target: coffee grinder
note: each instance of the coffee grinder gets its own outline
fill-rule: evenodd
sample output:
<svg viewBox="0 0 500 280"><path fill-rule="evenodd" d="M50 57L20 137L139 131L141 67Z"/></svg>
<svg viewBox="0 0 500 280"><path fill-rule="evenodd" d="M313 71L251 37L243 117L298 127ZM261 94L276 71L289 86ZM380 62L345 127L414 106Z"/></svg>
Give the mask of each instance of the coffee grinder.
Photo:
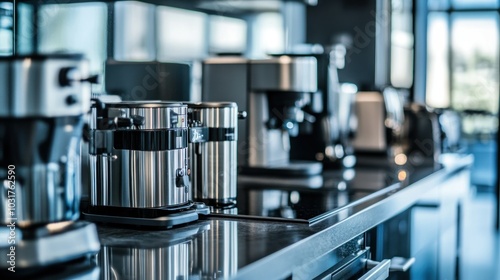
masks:
<svg viewBox="0 0 500 280"><path fill-rule="evenodd" d="M90 108L91 83L97 82L97 76L89 76L89 65L82 55L58 54L52 55L18 56L0 57L0 176L3 186L0 199L1 236L5 237L0 240L0 253L3 257L0 266L3 271L12 270L29 273L41 273L50 267L84 258L96 253L100 247L95 225L84 221L77 221L79 217L80 189L79 145L82 131L83 116Z"/></svg>
<svg viewBox="0 0 500 280"><path fill-rule="evenodd" d="M202 203L192 203L190 176L191 171L188 156L188 143L206 141L206 134L203 127L192 127L188 129L187 105L178 102L156 101L138 101L104 102L96 99L92 107L89 148L91 178L90 205L83 213L86 218L93 221L129 225L159 227L169 227L197 220L199 214L209 214L209 209Z"/></svg>
<svg viewBox="0 0 500 280"><path fill-rule="evenodd" d="M300 123L305 121L314 122L314 118L302 110L311 100L311 94L317 91L317 68L316 59L311 56L296 56L282 55L259 60L249 60L237 57L228 57L212 58L205 61L203 68L203 87L202 100L207 101L226 100L236 102L241 109L248 112L247 122L240 131L239 138L238 155L241 174L256 174L283 178L289 176L305 177L317 175L323 171L321 163L310 161L290 161L290 138L298 135Z"/></svg>
<svg viewBox="0 0 500 280"><path fill-rule="evenodd" d="M237 191L237 151L238 119L242 119L246 117L246 112L238 111L238 107L236 103L232 102L200 102L198 103L188 103L188 114L189 126L193 128L201 126L207 128L207 141L196 143L190 143L189 148L192 176L193 197L195 201L200 201L205 203L213 208L225 209L229 209L234 207L236 203Z"/></svg>

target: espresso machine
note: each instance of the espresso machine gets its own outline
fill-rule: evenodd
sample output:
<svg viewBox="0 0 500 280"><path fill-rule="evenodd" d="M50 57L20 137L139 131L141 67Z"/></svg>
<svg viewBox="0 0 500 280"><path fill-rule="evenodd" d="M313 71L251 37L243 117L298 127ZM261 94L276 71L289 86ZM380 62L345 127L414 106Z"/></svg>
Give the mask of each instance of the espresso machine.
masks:
<svg viewBox="0 0 500 280"><path fill-rule="evenodd" d="M290 161L290 137L296 137L299 132L299 123L315 121L314 117L304 112L303 108L311 102L311 95L317 91L317 69L316 58L309 56L299 56L281 55L264 59L250 60L238 57L223 57L207 59L203 66L203 84L202 101L226 100L236 102L241 109L248 112L248 122L239 131L238 158L241 174L255 175L254 174L286 178L290 176L305 177L317 175L323 171L321 163L310 161Z"/></svg>
<svg viewBox="0 0 500 280"><path fill-rule="evenodd" d="M2 273L19 272L8 274L10 277L36 273L37 277L42 277L46 271L55 266L67 264L91 256L99 251L100 245L95 225L85 221L78 221L81 190L80 182L79 149L84 114L90 109L91 83L97 82L97 76L89 76L89 65L82 55L72 54L55 54L50 55L16 56L0 57L0 177L3 183L3 188L0 194L0 214L2 226L0 228L0 253L3 257L0 266Z"/></svg>
<svg viewBox="0 0 500 280"><path fill-rule="evenodd" d="M319 45L302 45L296 46L294 52L314 56L317 60L318 91L313 96L312 102L304 108L305 112L313 116L318 121L312 122L302 122L301 127L301 133L291 141L292 149L291 159L308 160L322 162L325 168L353 167L355 161L351 144L355 128L353 124L354 106L354 100L357 87L353 84L339 83L338 70L344 68L346 48L339 44L328 47L323 47Z"/></svg>
<svg viewBox="0 0 500 280"><path fill-rule="evenodd" d="M209 214L209 209L202 203L192 203L190 179L191 172L188 156L188 144L206 141L206 129L202 127L188 127L187 105L175 102L159 101L136 101L106 102L96 99L91 110L89 151L91 179L90 204L84 214L87 219L98 222L169 228L173 226L197 220L199 214Z"/></svg>

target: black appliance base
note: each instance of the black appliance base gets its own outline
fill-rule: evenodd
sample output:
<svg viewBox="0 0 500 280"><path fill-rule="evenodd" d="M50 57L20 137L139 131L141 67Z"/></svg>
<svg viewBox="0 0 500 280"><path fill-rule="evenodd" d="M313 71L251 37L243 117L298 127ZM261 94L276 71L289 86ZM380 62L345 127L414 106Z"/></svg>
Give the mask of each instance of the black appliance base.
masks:
<svg viewBox="0 0 500 280"><path fill-rule="evenodd" d="M117 207L102 207L89 206L86 212L82 212L82 215L85 219L93 222L118 224L136 226L141 226L165 228L170 228L174 226L192 222L198 220L198 214L207 215L210 213L210 209L204 204L198 202L187 208L180 208L179 210L175 211L160 208L148 209L138 209L135 212L133 208Z"/></svg>

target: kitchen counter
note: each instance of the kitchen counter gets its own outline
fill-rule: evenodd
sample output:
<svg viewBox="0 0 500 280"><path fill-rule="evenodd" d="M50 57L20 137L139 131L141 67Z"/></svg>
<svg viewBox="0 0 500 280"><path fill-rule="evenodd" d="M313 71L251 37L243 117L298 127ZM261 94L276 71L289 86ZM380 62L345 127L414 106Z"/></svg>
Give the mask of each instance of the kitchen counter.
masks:
<svg viewBox="0 0 500 280"><path fill-rule="evenodd" d="M268 219L249 216L221 215L210 216L189 224L166 230L158 230L131 228L126 229L109 225L98 225L98 230L102 245L97 261L100 268L101 279L204 279L223 278L246 279L281 279L300 272L306 266L311 265L314 261L370 229L404 211L419 201L423 195L471 165L472 156L448 155L443 158L443 165L428 167L417 167L408 166L396 169L360 167L350 171L327 171L324 175L323 186L315 190L334 201L329 203L318 202L325 207L332 206L322 215L316 215L312 221L306 222L296 219Z"/></svg>

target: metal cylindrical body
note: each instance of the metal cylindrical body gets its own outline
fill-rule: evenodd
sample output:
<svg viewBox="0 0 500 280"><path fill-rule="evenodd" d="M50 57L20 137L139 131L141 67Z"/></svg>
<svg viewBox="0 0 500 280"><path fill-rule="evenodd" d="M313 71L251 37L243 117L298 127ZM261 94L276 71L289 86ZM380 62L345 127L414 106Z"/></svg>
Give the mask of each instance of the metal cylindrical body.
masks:
<svg viewBox="0 0 500 280"><path fill-rule="evenodd" d="M208 141L201 143L190 143L190 152L192 176L193 196L195 200L206 202L208 204L231 203L236 200L237 190L237 162L238 108L235 102L205 102L201 103L194 103L188 104L189 116L189 121L200 124L208 128Z"/></svg>
<svg viewBox="0 0 500 280"><path fill-rule="evenodd" d="M98 256L98 263L101 268L100 279L188 279L190 275L191 245L192 241L186 241L186 242L165 247L151 248L133 248L121 247L103 246Z"/></svg>
<svg viewBox="0 0 500 280"><path fill-rule="evenodd" d="M83 117L90 107L90 85L85 82L89 74L88 62L80 55L59 55L0 57L0 179L3 183L4 189L0 194L0 223L9 224L15 218L16 224L23 227L77 219L79 215L80 188L79 143L82 131Z"/></svg>
<svg viewBox="0 0 500 280"><path fill-rule="evenodd" d="M213 222L213 228L198 235L193 245L193 263L192 274L197 276L197 279L232 279L238 272L238 229L237 224L223 220L217 220ZM213 239L221 241L215 243Z"/></svg>
<svg viewBox="0 0 500 280"><path fill-rule="evenodd" d="M135 102L127 102L105 103L102 108L92 107L90 152L91 186L91 206L108 206L142 208L149 208L178 206L188 203L190 199L189 173L187 153L188 149L187 106L179 103L156 101L143 101Z"/></svg>

